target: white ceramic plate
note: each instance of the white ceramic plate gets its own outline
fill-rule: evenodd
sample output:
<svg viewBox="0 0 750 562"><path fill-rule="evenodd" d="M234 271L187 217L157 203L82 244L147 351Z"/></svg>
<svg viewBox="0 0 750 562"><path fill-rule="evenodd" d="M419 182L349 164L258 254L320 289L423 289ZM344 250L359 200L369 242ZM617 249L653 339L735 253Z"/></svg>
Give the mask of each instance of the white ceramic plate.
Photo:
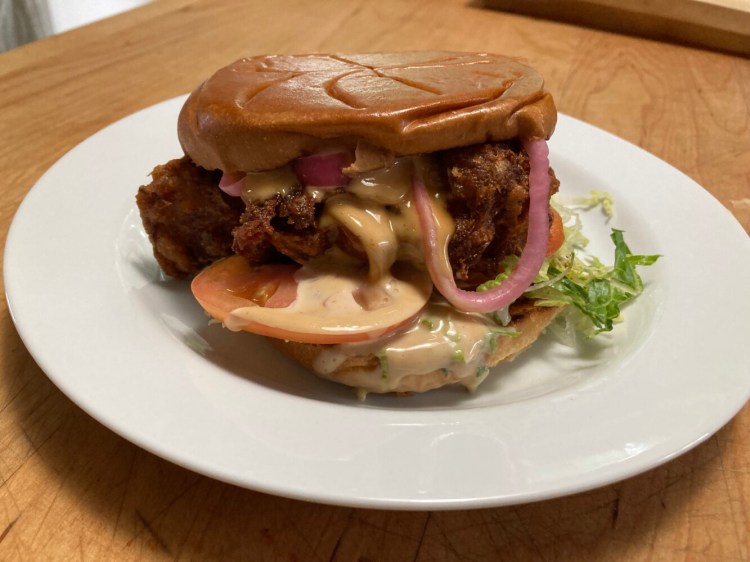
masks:
<svg viewBox="0 0 750 562"><path fill-rule="evenodd" d="M749 237L723 207L688 177L632 145L564 115L551 143L551 159L567 194L583 194L594 188L610 191L617 200L617 217L607 226L598 214L585 217L595 251L609 257L608 227L622 228L633 251L665 255L656 265L643 271L648 288L614 333L577 351L546 338L511 365L497 369L474 396L456 387L407 398L372 396L360 403L349 389L317 379L274 352L262 339L210 326L190 296L187 282L164 279L153 259L133 199L153 166L181 154L176 138L176 117L184 97L147 108L102 130L67 154L40 179L18 210L7 240L4 268L7 297L16 326L31 354L56 385L92 416L136 444L187 468L237 485L284 496L343 505L401 509L441 509L492 506L537 500L589 489L639 473L679 455L721 428L745 403L750 393L748 332L750 261Z"/></svg>

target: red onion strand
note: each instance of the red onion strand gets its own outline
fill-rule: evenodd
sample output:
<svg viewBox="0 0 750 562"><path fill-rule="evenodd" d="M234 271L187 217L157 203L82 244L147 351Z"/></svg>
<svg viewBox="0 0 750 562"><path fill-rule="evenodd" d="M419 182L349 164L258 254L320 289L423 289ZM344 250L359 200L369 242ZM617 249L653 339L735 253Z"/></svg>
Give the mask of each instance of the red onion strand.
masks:
<svg viewBox="0 0 750 562"><path fill-rule="evenodd" d="M234 197L241 196L243 191L245 174L244 173L232 174L223 173L222 177L219 183L219 188L229 195Z"/></svg>
<svg viewBox="0 0 750 562"><path fill-rule="evenodd" d="M301 157L295 160L293 164L294 170L300 182L305 186L334 189L340 187L345 187L352 179L341 171L353 163L355 157L350 152L342 151L335 152L323 152Z"/></svg>
<svg viewBox="0 0 750 562"><path fill-rule="evenodd" d="M546 142L542 139L524 141L524 147L529 157L530 168L529 179L529 204L528 231L526 243L517 266L505 280L497 286L484 292L465 291L457 287L447 257L447 240L444 248L438 248L438 226L424 182L416 167L413 180L414 200L422 232L426 263L435 287L450 304L463 311L487 313L505 308L521 296L534 280L546 256L549 234L549 194L550 188L548 150ZM439 252L444 254L444 259L439 259Z"/></svg>

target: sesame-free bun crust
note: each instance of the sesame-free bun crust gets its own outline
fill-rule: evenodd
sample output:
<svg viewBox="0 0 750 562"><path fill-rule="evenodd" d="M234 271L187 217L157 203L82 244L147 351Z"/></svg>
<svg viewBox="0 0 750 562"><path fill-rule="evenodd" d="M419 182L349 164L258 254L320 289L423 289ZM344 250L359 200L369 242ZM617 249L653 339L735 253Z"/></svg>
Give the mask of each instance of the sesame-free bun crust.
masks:
<svg viewBox="0 0 750 562"><path fill-rule="evenodd" d="M360 355L352 354L334 370L329 372L317 369L317 359L327 346L318 344L308 344L269 338L269 340L276 348L320 377L356 388L361 391L377 393L418 393L442 387L451 384L462 383L471 388L474 381L464 381L452 372L440 370L406 375L396 380L383 377L378 358L372 353ZM500 337L494 350L486 359L486 366L491 367L511 360L533 344L564 307L536 307L532 306L525 307L522 315L514 317L511 325L518 330L519 335L515 337ZM471 378L476 379L472 373Z"/></svg>
<svg viewBox="0 0 750 562"><path fill-rule="evenodd" d="M424 153L460 146L516 138L550 138L556 122L556 110L551 96L543 90L543 79L534 69L508 57L493 54L434 51L362 54L330 54L259 56L242 59L216 72L190 95L179 116L178 133L183 150L195 163L207 169L220 169L226 172L249 172L271 169L332 143L353 148L360 142L397 156Z"/></svg>

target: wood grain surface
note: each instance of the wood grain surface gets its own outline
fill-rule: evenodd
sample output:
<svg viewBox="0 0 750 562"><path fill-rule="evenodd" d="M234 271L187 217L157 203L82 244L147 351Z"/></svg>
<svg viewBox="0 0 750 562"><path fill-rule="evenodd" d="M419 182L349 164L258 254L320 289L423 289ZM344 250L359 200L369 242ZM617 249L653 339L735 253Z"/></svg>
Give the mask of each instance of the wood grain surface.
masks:
<svg viewBox="0 0 750 562"><path fill-rule="evenodd" d="M723 50L743 55L750 55L750 0L662 0L658 2L651 0L483 0L482 5L511 12L536 16L628 34Z"/></svg>
<svg viewBox="0 0 750 562"><path fill-rule="evenodd" d="M332 507L274 497L217 482L174 465L136 447L99 424L71 402L47 378L27 352L3 303L0 313L0 560L394 560L533 560L750 561L750 409L746 407L718 433L677 459L639 476L588 493L521 506L453 512L392 512ZM250 3L228 0L160 0L136 11L0 54L0 222L3 239L16 208L39 176L69 149L109 123L156 102L189 91L215 69L245 54L418 49L484 50L523 56L543 73L561 111L583 119L635 143L684 171L720 200L750 232L750 59L485 10L455 0L401 1L337 0L323 3L294 0Z"/></svg>

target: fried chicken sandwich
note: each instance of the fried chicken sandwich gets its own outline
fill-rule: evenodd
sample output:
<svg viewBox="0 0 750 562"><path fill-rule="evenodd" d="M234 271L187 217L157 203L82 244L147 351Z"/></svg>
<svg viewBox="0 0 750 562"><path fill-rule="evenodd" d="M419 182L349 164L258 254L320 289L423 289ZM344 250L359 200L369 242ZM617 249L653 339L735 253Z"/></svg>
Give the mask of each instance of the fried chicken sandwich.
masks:
<svg viewBox="0 0 750 562"><path fill-rule="evenodd" d="M395 53L280 56L259 56L243 59L219 70L189 96L179 116L178 135L185 156L154 168L151 183L140 188L136 199L159 266L170 276L191 277L194 296L209 315L230 330L242 330L270 338L279 349L319 375L368 392L419 392L455 383L474 389L495 365L527 349L564 306L527 296L545 260L563 244L562 223L549 201L559 184L549 166L546 143L556 124L556 108L538 72L515 59L486 53L432 52Z"/></svg>

